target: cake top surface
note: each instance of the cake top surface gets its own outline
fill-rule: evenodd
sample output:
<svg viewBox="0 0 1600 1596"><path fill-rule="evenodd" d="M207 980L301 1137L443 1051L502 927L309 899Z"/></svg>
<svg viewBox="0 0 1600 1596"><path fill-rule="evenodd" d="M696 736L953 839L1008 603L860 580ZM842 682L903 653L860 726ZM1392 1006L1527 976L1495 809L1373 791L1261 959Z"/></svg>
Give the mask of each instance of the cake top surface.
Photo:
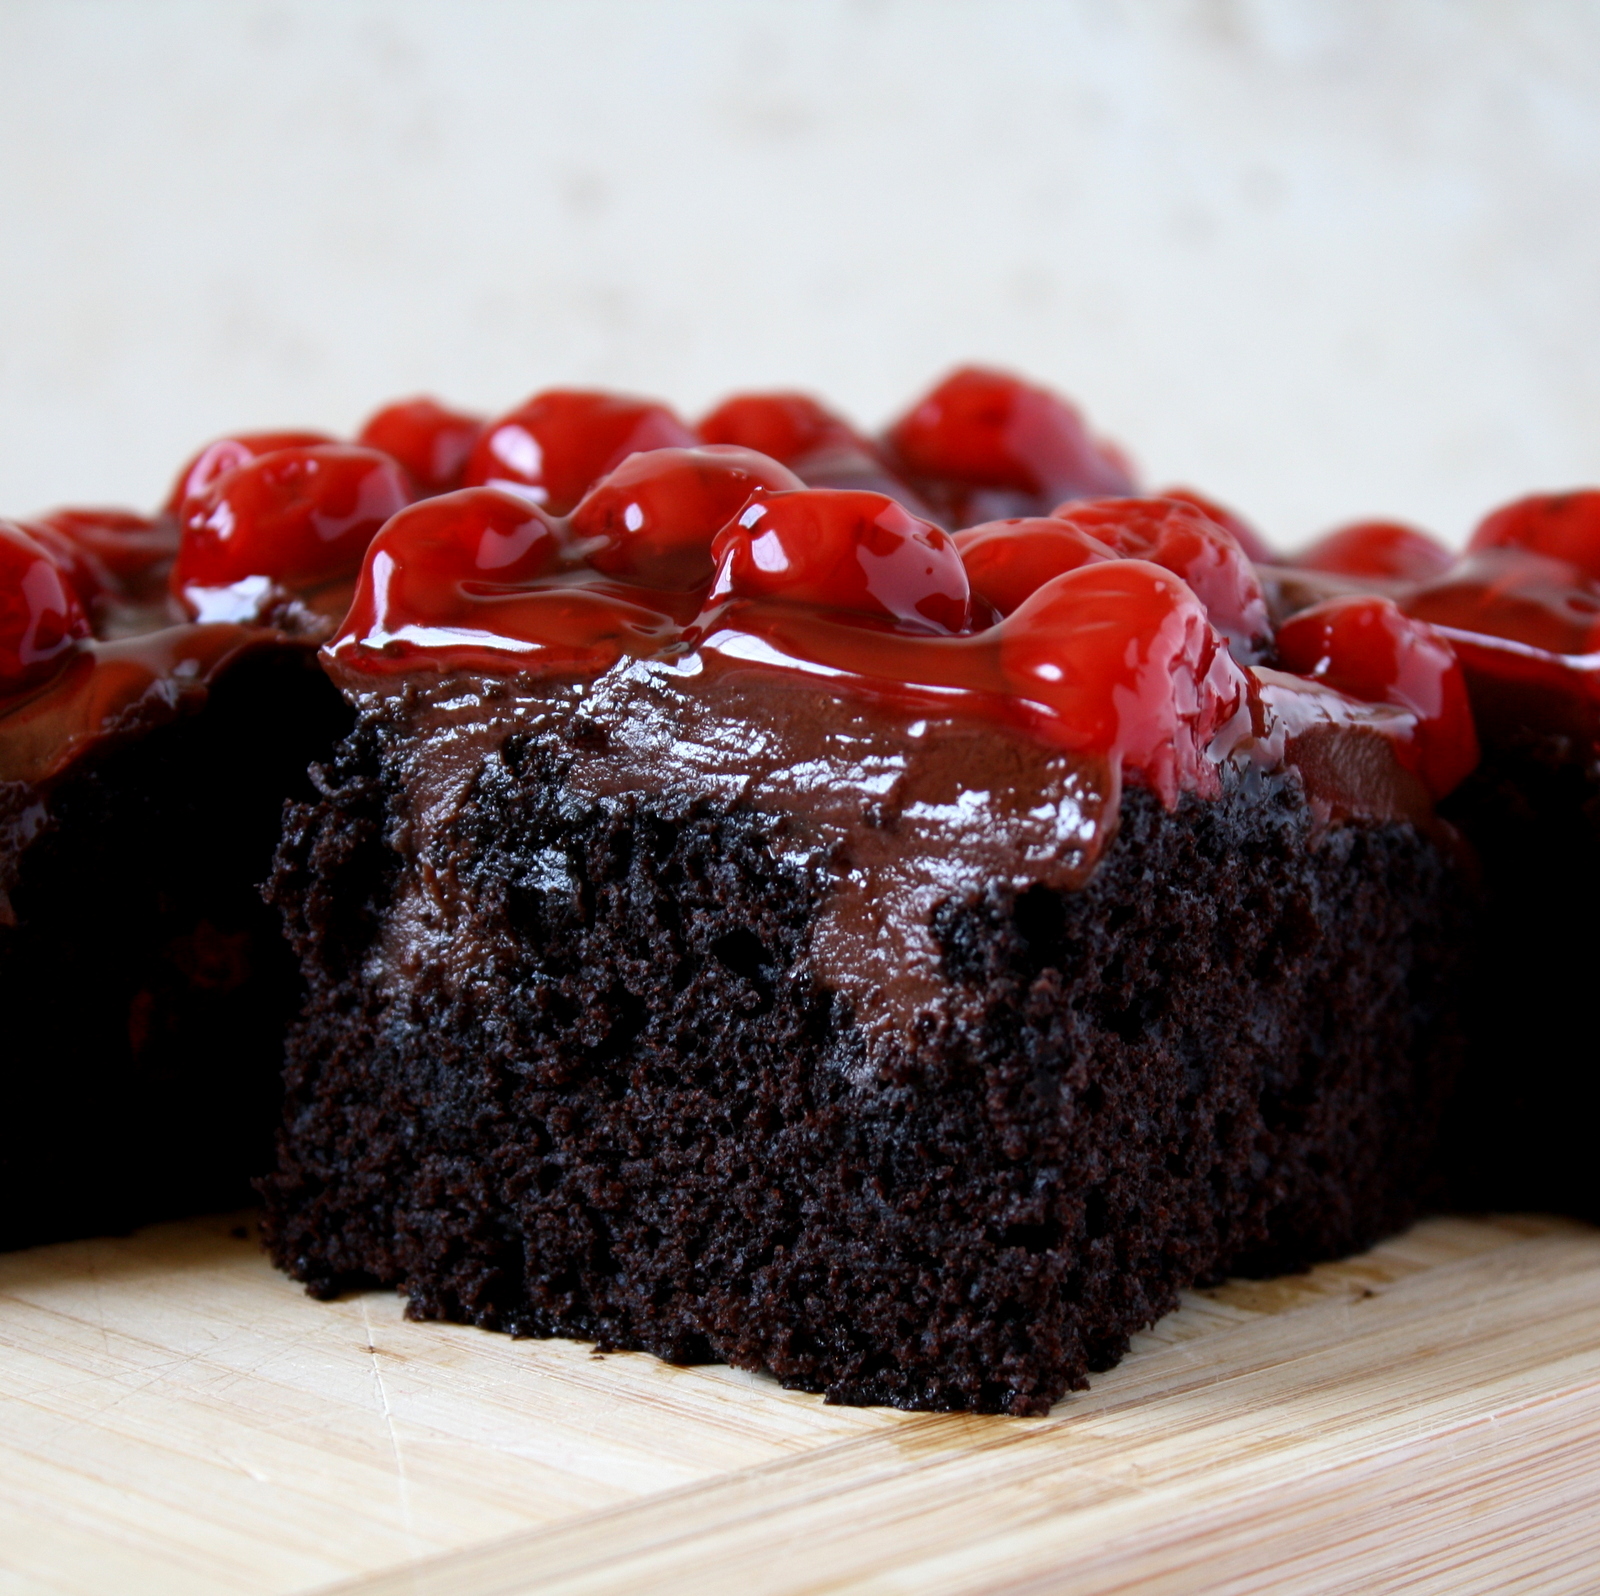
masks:
<svg viewBox="0 0 1600 1596"><path fill-rule="evenodd" d="M220 439L188 461L156 515L76 510L0 525L0 781L43 781L97 742L191 702L243 649L316 646L348 692L380 696L421 673L475 673L525 681L588 678L641 659L703 684L763 671L914 714L928 710L1009 725L1068 750L1111 759L1164 798L1215 791L1217 762L1246 747L1270 752L1315 724L1383 738L1402 767L1439 797L1477 758L1468 686L1479 724L1542 717L1597 740L1600 719L1600 493L1528 499L1488 518L1461 560L1414 529L1379 523L1344 530L1286 561L1228 510L1188 490L1141 494L1129 462L1054 394L1002 374L969 367L946 378L875 439L803 394L745 394L724 402L693 427L655 401L581 390L547 390L491 422L419 398L386 406L348 443L314 432L251 433Z"/></svg>

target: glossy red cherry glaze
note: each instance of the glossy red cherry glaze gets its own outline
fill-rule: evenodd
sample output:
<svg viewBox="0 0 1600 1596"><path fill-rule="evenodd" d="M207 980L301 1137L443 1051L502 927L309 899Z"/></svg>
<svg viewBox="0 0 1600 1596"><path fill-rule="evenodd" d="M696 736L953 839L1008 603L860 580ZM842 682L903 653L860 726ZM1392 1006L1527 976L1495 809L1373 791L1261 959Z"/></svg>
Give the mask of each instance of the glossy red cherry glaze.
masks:
<svg viewBox="0 0 1600 1596"><path fill-rule="evenodd" d="M488 424L472 452L462 481L467 485L497 485L517 488L558 517L569 513L590 486L633 452L694 445L699 440L665 405L601 392L553 389L535 396L510 414Z"/></svg>
<svg viewBox="0 0 1600 1596"><path fill-rule="evenodd" d="M88 617L66 572L46 550L15 523L0 521L0 698L10 698L51 679L65 666L76 644L89 635Z"/></svg>
<svg viewBox="0 0 1600 1596"><path fill-rule="evenodd" d="M450 669L533 669L586 675L604 670L625 654L652 653L676 640L681 623L652 604L649 592L633 603L626 584L607 582L572 559L565 529L539 507L504 489L474 488L426 500L397 515L373 540L349 615L329 651L334 658L363 668L404 669L417 662Z"/></svg>
<svg viewBox="0 0 1600 1596"><path fill-rule="evenodd" d="M802 393L741 394L726 401L702 420L696 431L708 442L735 444L763 453L789 467L806 486L878 492L893 498L920 518L931 519L931 511L919 495L890 470L877 446L845 420Z"/></svg>
<svg viewBox="0 0 1600 1596"><path fill-rule="evenodd" d="M204 620L246 620L262 615L286 591L354 575L376 530L413 498L411 487L398 463L378 451L345 444L280 449L253 457L216 477L203 492L185 500L180 514L181 543L170 577L171 589L192 616Z"/></svg>
<svg viewBox="0 0 1600 1596"><path fill-rule="evenodd" d="M871 444L847 422L805 394L779 392L737 395L725 401L701 420L696 430L705 443L735 445L761 453L789 467L824 450L847 448L871 451Z"/></svg>
<svg viewBox="0 0 1600 1596"><path fill-rule="evenodd" d="M1213 624L1224 636L1241 663L1254 663L1270 645L1271 625L1261 585L1253 567L1230 532L1189 503L1172 499L1132 497L1070 502L1057 508L1054 517L1112 549L1118 557L1147 560L1179 575L1202 601Z"/></svg>
<svg viewBox="0 0 1600 1596"><path fill-rule="evenodd" d="M1174 500L1191 505L1211 520L1229 531L1249 559L1256 564L1271 564L1276 558L1274 552L1256 527L1242 516L1219 502L1189 488L1180 486L1162 489L1157 497Z"/></svg>
<svg viewBox="0 0 1600 1596"><path fill-rule="evenodd" d="M801 490L758 500L718 534L711 548L717 571L708 597L711 605L728 598L781 598L787 603L850 611L923 630L958 634L971 626L970 590L961 557L950 536L883 495L849 490Z"/></svg>
<svg viewBox="0 0 1600 1596"><path fill-rule="evenodd" d="M1406 590L1399 601L1407 613L1434 624L1511 640L1556 654L1583 655L1600 648L1600 585L1566 562L1511 546L1470 552L1439 577Z"/></svg>
<svg viewBox="0 0 1600 1596"><path fill-rule="evenodd" d="M282 449L332 444L338 441L328 434L310 431L284 431L280 432L242 433L215 440L190 459L179 473L163 509L166 513L178 514L186 500L206 492L220 476L261 455Z"/></svg>
<svg viewBox="0 0 1600 1596"><path fill-rule="evenodd" d="M632 455L586 493L570 518L571 537L585 544L586 563L602 573L662 589L686 591L705 588L713 576L712 538L756 495L803 488L801 479L774 459L746 448L727 445L707 445L695 448L663 449Z"/></svg>
<svg viewBox="0 0 1600 1596"><path fill-rule="evenodd" d="M1327 600L1290 618L1277 632L1277 649L1283 669L1326 684L1365 702L1394 704L1418 717L1412 741L1395 745L1399 759L1416 773L1436 798L1445 796L1478 764L1479 748L1463 672L1449 643L1431 627L1403 613L1390 599L1374 595L1354 595Z"/></svg>
<svg viewBox="0 0 1600 1596"><path fill-rule="evenodd" d="M178 535L175 519L167 515L152 519L118 509L61 509L26 522L34 537L53 536L53 548L70 548L75 584L78 579L79 561L88 569L87 579L95 585L95 594L79 586L80 596L89 599L112 588L122 592L139 586L176 554Z"/></svg>
<svg viewBox="0 0 1600 1596"><path fill-rule="evenodd" d="M1220 730L1258 702L1250 678L1233 662L1192 591L1168 570L1111 556L1049 579L999 624L975 626L965 570L953 539L884 496L852 491L757 487L711 543L717 569L708 589L648 585L639 562L609 574L589 563L620 545L584 530L613 526L618 507L636 502L639 484L668 485L705 466L701 450L630 458L563 523L509 492L479 488L425 501L399 514L372 542L349 617L327 653L347 682L422 669L553 675L597 674L625 657L655 658L691 674L778 670L910 709L961 712L1023 726L1067 749L1120 760L1171 804L1181 790L1216 791L1217 775L1207 749ZM712 501L697 492L684 495L686 541L704 538ZM676 554L651 569L678 583ZM660 501L658 528L669 527L670 493Z"/></svg>
<svg viewBox="0 0 1600 1596"><path fill-rule="evenodd" d="M889 463L957 526L1006 516L1044 513L1065 498L1134 493L1131 470L1115 451L1091 437L1077 411L1059 397L1003 373L970 367L952 374L887 431Z"/></svg>
<svg viewBox="0 0 1600 1596"><path fill-rule="evenodd" d="M1120 559L1087 564L1049 581L998 627L1002 671L1016 693L1050 708L1063 729L1071 728L1072 746L1109 750L1132 763L1170 806L1181 788L1208 789L1213 778L1206 751L1219 730L1248 704L1254 686L1230 656L1193 591L1167 571L1147 561Z"/></svg>
<svg viewBox="0 0 1600 1596"><path fill-rule="evenodd" d="M1073 524L1054 518L1013 518L982 524L954 533L954 541L962 557L973 595L991 605L1001 616L1010 614L1049 579L1094 561L1119 558L1117 551Z"/></svg>
<svg viewBox="0 0 1600 1596"><path fill-rule="evenodd" d="M1519 500L1492 513L1477 527L1468 544L1472 551L1506 548L1521 548L1574 566L1591 579L1600 580L1600 489L1553 495L1538 495Z"/></svg>
<svg viewBox="0 0 1600 1596"><path fill-rule="evenodd" d="M1423 532L1402 523L1382 521L1361 522L1335 530L1283 562L1298 568L1366 578L1425 581L1448 570L1456 560L1455 552Z"/></svg>
<svg viewBox="0 0 1600 1596"><path fill-rule="evenodd" d="M383 451L402 464L421 494L439 494L461 487L468 460L484 428L483 418L451 410L427 396L386 405L367 421L357 436L358 444Z"/></svg>

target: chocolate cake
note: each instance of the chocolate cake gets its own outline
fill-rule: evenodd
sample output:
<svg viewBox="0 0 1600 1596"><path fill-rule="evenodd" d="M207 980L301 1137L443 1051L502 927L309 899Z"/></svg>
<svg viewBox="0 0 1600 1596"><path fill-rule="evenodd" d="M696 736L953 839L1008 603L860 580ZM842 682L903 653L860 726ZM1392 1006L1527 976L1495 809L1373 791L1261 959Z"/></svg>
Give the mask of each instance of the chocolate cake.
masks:
<svg viewBox="0 0 1600 1596"><path fill-rule="evenodd" d="M0 527L0 995L20 1021L0 1150L0 1247L238 1202L257 1171L272 1255L318 1295L375 1284L405 1291L412 1314L756 1368L839 1401L1033 1414L1107 1364L1189 1284L1346 1253L1405 1223L1445 1173L1457 1202L1590 1212L1581 942L1559 912L1600 868L1600 494L1528 500L1486 521L1463 559L1405 526L1363 524L1285 561L1228 510L1187 489L1142 496L1127 461L1045 391L975 368L948 378L876 440L801 394L739 395L692 427L654 401L552 389L488 424L421 399L386 407L348 445L309 432L233 436L197 455L155 517L78 510Z"/></svg>
<svg viewBox="0 0 1600 1596"><path fill-rule="evenodd" d="M1121 459L1093 444L1070 409L985 373L962 373L875 445L794 395L738 400L713 414L704 445L653 437L586 492L563 460L560 395L485 429L461 490L403 510L372 541L350 613L323 658L356 713L355 729L316 776L319 798L292 807L271 887L308 981L306 1008L291 1032L277 1170L262 1183L271 1253L317 1295L377 1284L405 1290L411 1314L755 1368L842 1402L1035 1414L1111 1361L1189 1285L1235 1269L1284 1269L1365 1244L1414 1213L1460 1049L1459 981L1476 890L1453 833L1434 810L1477 760L1459 665L1434 630L1386 602L1325 642L1352 689L1268 668L1277 648L1260 585L1235 536L1193 498L1136 498ZM933 520L1007 514L951 536ZM663 426L637 410L612 431Z"/></svg>
<svg viewBox="0 0 1600 1596"><path fill-rule="evenodd" d="M1441 810L1470 840L1482 872L1487 906L1475 947L1468 1020L1472 1046L1443 1140L1451 1199L1464 1207L1553 1210L1600 1220L1600 1184L1595 1177L1591 1126L1600 1110L1587 982L1594 946L1574 908L1600 893L1600 492L1577 492L1524 498L1485 517L1460 557L1416 529L1376 522L1343 529L1267 575L1278 612L1316 616L1356 601L1352 595L1383 594L1408 613L1432 623L1461 661L1483 750L1481 763L1446 800Z"/></svg>
<svg viewBox="0 0 1600 1596"><path fill-rule="evenodd" d="M278 1110L283 1029L300 1004L301 983L275 914L260 899L288 798L310 798L307 765L330 754L352 717L314 658L345 609L366 542L389 515L432 485L424 446L459 434L467 418L400 405L374 419L392 449L413 456L409 473L391 454L306 433L248 434L217 441L183 468L168 503L153 517L83 509L0 525L0 997L11 1027L0 1134L0 1247L17 1247L250 1200L250 1178L267 1165Z"/></svg>

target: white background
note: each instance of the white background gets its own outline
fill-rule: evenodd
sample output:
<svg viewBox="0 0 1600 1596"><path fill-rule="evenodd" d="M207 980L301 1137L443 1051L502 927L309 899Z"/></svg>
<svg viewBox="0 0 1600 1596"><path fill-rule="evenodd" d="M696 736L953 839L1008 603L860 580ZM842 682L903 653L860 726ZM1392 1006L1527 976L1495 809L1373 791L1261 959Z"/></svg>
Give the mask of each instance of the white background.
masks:
<svg viewBox="0 0 1600 1596"><path fill-rule="evenodd" d="M1401 514L1456 539L1497 499L1600 478L1600 7L1549 0L960 0L385 0L0 0L0 509L21 514L58 501L154 502L182 455L218 430L266 424L351 428L382 398L423 389L491 411L552 384L612 384L666 397L692 413L736 386L807 386L876 425L954 361L1011 364L1069 392L1161 482L1185 479L1232 501L1285 544L1357 514Z"/></svg>

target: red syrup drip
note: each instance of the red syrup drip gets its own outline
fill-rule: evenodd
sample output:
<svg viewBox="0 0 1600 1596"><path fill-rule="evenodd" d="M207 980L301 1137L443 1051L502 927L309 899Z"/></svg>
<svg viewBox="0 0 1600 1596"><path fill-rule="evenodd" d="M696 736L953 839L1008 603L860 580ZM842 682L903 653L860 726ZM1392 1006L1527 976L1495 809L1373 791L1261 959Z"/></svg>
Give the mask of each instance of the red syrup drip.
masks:
<svg viewBox="0 0 1600 1596"><path fill-rule="evenodd" d="M380 450L402 464L421 495L432 495L455 490L462 486L467 464L484 428L483 418L449 409L427 396L385 405L366 422L355 439L360 445Z"/></svg>
<svg viewBox="0 0 1600 1596"><path fill-rule="evenodd" d="M505 490L471 489L412 506L383 529L369 551L349 618L326 652L342 671L370 677L420 668L562 675L597 674L626 657L659 659L685 671L775 670L912 709L962 713L1022 726L1068 750L1120 759L1170 805L1183 789L1214 794L1218 778L1209 753L1224 726L1242 722L1241 737L1262 731L1254 681L1234 663L1192 591L1172 573L1143 560L1107 559L1051 578L997 625L973 603L955 541L886 496L857 491L754 486L737 515L721 519L704 490L705 459L671 449L636 458L615 478L600 482L565 522ZM676 561L698 540L716 567L708 589L646 586L626 556L629 533L614 507L645 488L655 505L703 506L700 516L675 519ZM597 570L581 529L602 519L613 530L601 553L616 558L618 575Z"/></svg>
<svg viewBox="0 0 1600 1596"><path fill-rule="evenodd" d="M489 423L472 451L462 480L466 486L488 485L515 489L559 517L568 514L591 485L634 452L695 445L697 437L663 404L600 392L552 389L535 396L509 414Z"/></svg>
<svg viewBox="0 0 1600 1596"><path fill-rule="evenodd" d="M922 494L947 524L958 527L1006 517L1044 514L1064 499L1133 494L1137 491L1129 464L1114 448L1092 438L1076 409L1057 396L1002 373L969 366L950 375L887 431L884 448L889 466Z"/></svg>
<svg viewBox="0 0 1600 1596"><path fill-rule="evenodd" d="M1403 613L1389 598L1354 595L1326 600L1290 618L1277 632L1277 652L1283 668L1369 703L1387 703L1411 712L1417 719L1413 737L1396 745L1397 758L1417 775L1436 798L1446 795L1478 764L1479 748L1464 675L1450 644L1430 626Z"/></svg>

